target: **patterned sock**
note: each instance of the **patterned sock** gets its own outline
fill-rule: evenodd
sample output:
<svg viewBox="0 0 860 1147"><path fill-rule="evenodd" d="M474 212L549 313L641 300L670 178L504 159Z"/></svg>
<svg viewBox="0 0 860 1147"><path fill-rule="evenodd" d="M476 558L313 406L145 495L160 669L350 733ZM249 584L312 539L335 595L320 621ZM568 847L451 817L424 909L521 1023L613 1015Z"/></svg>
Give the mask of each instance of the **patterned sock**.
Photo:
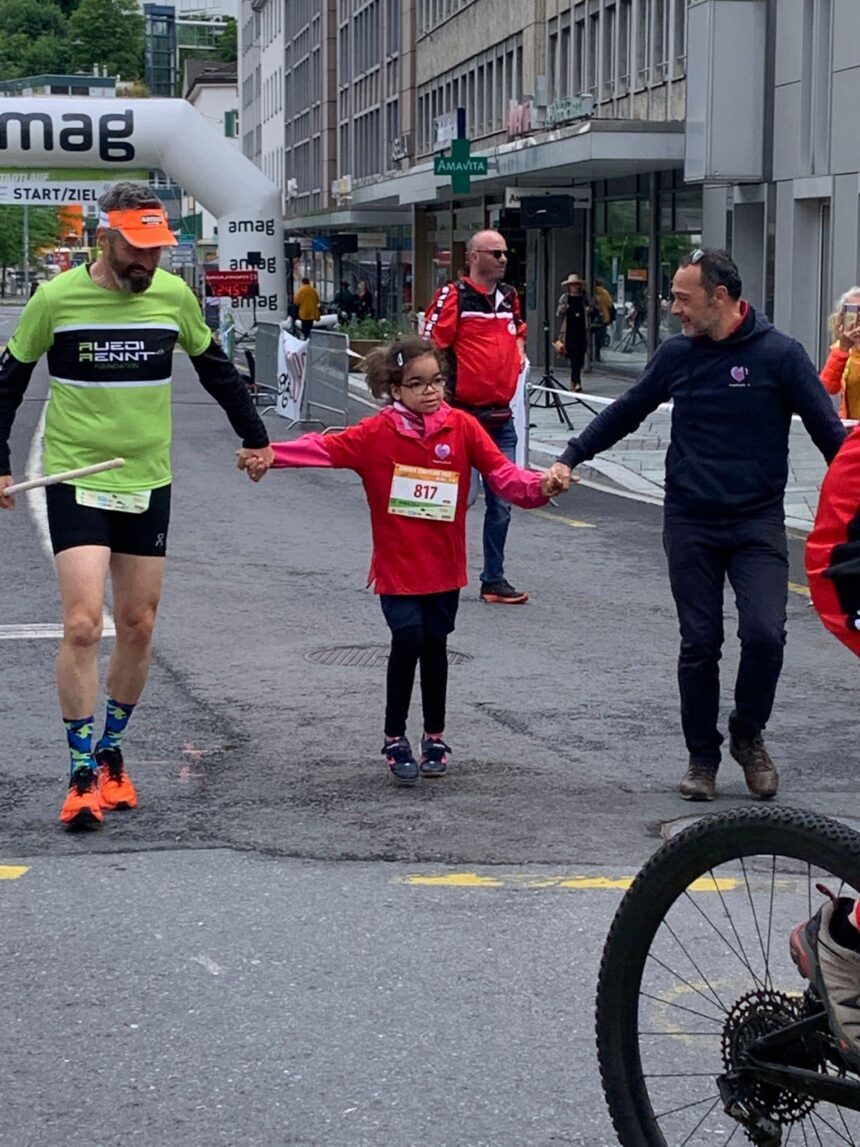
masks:
<svg viewBox="0 0 860 1147"><path fill-rule="evenodd" d="M96 751L103 749L121 750L123 733L134 710L136 704L125 704L109 698L107 702L106 713L106 720L104 732L96 747Z"/></svg>
<svg viewBox="0 0 860 1147"><path fill-rule="evenodd" d="M97 769L93 754L92 744L94 725L94 715L83 719L64 720L70 755L70 769L72 773L79 768Z"/></svg>

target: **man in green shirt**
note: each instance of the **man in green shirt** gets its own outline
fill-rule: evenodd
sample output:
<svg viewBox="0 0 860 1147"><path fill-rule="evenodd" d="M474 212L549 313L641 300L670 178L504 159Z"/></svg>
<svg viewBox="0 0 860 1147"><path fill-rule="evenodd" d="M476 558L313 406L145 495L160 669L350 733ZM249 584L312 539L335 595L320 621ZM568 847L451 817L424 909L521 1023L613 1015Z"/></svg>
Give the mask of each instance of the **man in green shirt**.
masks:
<svg viewBox="0 0 860 1147"><path fill-rule="evenodd" d="M51 384L45 424L43 472L48 475L85 467L115 455L125 458L124 467L47 487L48 520L63 608L64 634L57 658L58 691L71 759L71 779L59 820L70 827L97 827L105 809L137 807L137 795L123 762L122 741L125 728L143 689L150 664L152 635L163 583L171 488L170 460L172 355L177 341L188 354L206 391L221 405L242 443L239 459L254 460L256 481L273 461L264 426L239 375L212 338L192 291L181 279L158 268L163 246L176 244L161 202L145 184L118 182L102 197L97 235L100 253L93 265L76 267L42 286L27 305L0 361L0 510L14 507L14 495L3 494L13 481L8 441L14 417L38 360L46 353ZM117 639L107 674L107 713L103 736L94 744L95 709L98 693L98 655L108 572L111 579Z"/></svg>

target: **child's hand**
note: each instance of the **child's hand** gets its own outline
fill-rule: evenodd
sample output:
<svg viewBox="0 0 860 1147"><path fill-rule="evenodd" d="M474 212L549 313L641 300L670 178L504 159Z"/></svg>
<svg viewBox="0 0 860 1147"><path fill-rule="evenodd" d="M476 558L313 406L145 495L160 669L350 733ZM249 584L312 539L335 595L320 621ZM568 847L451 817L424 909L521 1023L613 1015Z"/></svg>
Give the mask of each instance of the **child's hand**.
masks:
<svg viewBox="0 0 860 1147"><path fill-rule="evenodd" d="M541 475L541 490L544 496L551 497L568 490L572 484L579 481L578 476L574 475L569 467L557 461Z"/></svg>
<svg viewBox="0 0 860 1147"><path fill-rule="evenodd" d="M263 477L274 461L274 454L270 445L262 448L243 448L237 451L237 468L246 471L250 480L258 483Z"/></svg>

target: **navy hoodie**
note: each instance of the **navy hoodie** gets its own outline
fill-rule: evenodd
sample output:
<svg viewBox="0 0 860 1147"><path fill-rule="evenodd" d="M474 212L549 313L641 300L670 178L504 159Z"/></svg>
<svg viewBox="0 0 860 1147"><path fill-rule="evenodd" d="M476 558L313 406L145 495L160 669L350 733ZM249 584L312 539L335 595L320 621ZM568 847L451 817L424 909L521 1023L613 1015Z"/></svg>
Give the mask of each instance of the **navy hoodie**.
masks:
<svg viewBox="0 0 860 1147"><path fill-rule="evenodd" d="M788 475L788 446L791 415L797 413L820 452L830 463L845 437L844 429L810 359L800 343L774 328L767 318L750 307L736 332L724 340L676 335L659 346L637 383L597 416L579 437L572 438L559 460L572 467L595 456L635 430L659 404L672 400L671 435L666 457L664 506L667 513L717 518L746 517L761 514L780 514Z"/></svg>

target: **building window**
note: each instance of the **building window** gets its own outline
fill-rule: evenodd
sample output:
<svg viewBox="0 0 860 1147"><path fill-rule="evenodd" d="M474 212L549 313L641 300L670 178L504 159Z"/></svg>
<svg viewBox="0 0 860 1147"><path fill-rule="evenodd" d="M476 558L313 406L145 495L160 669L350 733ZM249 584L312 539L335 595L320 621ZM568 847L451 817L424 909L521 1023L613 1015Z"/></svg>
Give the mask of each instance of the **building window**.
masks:
<svg viewBox="0 0 860 1147"><path fill-rule="evenodd" d="M620 0L618 12L618 96L628 92L630 85L630 32L631 0Z"/></svg>

